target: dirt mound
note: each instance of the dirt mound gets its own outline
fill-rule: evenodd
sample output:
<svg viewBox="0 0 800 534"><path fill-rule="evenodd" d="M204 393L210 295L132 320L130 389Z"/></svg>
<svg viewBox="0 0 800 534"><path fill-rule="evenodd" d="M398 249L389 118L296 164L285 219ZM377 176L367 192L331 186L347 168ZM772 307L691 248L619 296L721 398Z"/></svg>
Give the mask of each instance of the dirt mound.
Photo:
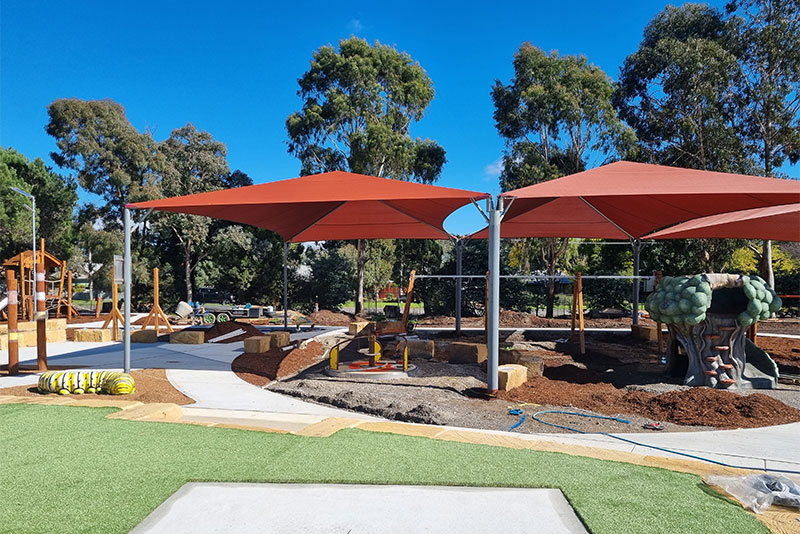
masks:
<svg viewBox="0 0 800 534"><path fill-rule="evenodd" d="M217 342L218 343L232 343L242 341L246 338L265 335L260 330L249 324L236 321L226 321L228 322L217 323L205 331L205 342L207 343L212 339L225 334L241 329L245 332L237 336L228 338Z"/></svg>
<svg viewBox="0 0 800 534"><path fill-rule="evenodd" d="M501 310L499 323L501 328L529 328L533 327L556 328L569 328L571 324L571 318L555 318L549 319L522 312L507 310ZM629 317L614 319L585 317L585 326L593 328L629 328L632 322ZM425 326L453 326L455 322L454 317L442 316L426 316L418 321L418 324ZM463 317L462 326L466 328L484 328L484 317ZM655 323L648 318L640 318L640 325L654 325Z"/></svg>
<svg viewBox="0 0 800 534"><path fill-rule="evenodd" d="M246 353L236 358L231 365L232 369L241 379L260 387L272 381L294 375L316 363L324 352L324 347L316 341L311 341L303 348L296 348L288 352L284 352L280 349L272 349L266 353L260 354L254 354Z"/></svg>
<svg viewBox="0 0 800 534"><path fill-rule="evenodd" d="M542 377L533 378L523 385L509 392L501 392L501 398L518 402L531 402L545 405L568 406L595 411L609 415L632 413L641 414L656 420L665 421L683 425L709 426L719 428L751 428L800 421L800 411L766 395L757 393L745 395L714 389L698 387L683 391L675 391L658 395L641 391L628 391L616 388L610 383L590 382L598 377L586 375L587 383L576 383ZM548 376L565 376L569 374L566 370L546 370Z"/></svg>
<svg viewBox="0 0 800 534"><path fill-rule="evenodd" d="M316 325L333 326L347 326L354 320L352 316L348 314L326 310L320 310L309 315L309 317Z"/></svg>

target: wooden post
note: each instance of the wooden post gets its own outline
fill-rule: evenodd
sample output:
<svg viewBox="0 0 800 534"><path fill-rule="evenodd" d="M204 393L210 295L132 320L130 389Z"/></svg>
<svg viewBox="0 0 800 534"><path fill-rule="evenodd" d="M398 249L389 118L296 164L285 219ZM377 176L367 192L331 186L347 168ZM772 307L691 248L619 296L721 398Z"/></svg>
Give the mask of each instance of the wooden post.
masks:
<svg viewBox="0 0 800 534"><path fill-rule="evenodd" d="M113 265L111 269L112 291L112 300L110 313L102 327L104 329L108 327L113 321L112 328L112 338L114 341L118 341L119 327L120 323L124 323L122 315L118 307L118 291L115 274L115 269Z"/></svg>
<svg viewBox="0 0 800 534"><path fill-rule="evenodd" d="M663 357L665 354L665 348L662 330L663 326L661 322L656 322L657 338L659 352ZM662 271L659 270L654 273L655 278L654 289L656 291L662 280Z"/></svg>
<svg viewBox="0 0 800 534"><path fill-rule="evenodd" d="M96 303L95 318L100 318L102 303L100 296L98 296L96 300Z"/></svg>
<svg viewBox="0 0 800 534"><path fill-rule="evenodd" d="M45 282L44 263L41 261L36 270L35 292L36 300L36 313L37 347L37 371L47 371L47 347L46 330L47 316L45 294Z"/></svg>
<svg viewBox="0 0 800 534"><path fill-rule="evenodd" d="M8 375L17 375L19 371L18 331L18 286L14 273L11 269L6 269L6 281L8 292L8 305L7 309L8 321Z"/></svg>
<svg viewBox="0 0 800 534"><path fill-rule="evenodd" d="M577 288L577 304L579 328L579 337L581 354L585 354L586 350L585 345L585 334L584 311L584 307L582 285L582 277L581 272L577 272L575 281Z"/></svg>
<svg viewBox="0 0 800 534"><path fill-rule="evenodd" d="M24 254L20 253L20 278L19 282L20 300L22 304L22 314L23 320L28 319L27 314L28 310L27 306L26 283L25 269L24 258Z"/></svg>
<svg viewBox="0 0 800 534"><path fill-rule="evenodd" d="M147 328L152 320L154 322L154 326L157 333L160 331L159 318L163 319L165 325L169 332L173 332L174 330L168 320L159 303L159 272L158 268L154 268L153 272L154 288L154 303L144 322L141 329L143 330Z"/></svg>
<svg viewBox="0 0 800 534"><path fill-rule="evenodd" d="M57 308L56 317L60 319L61 307L64 299L63 298L64 283L66 271L66 261L62 261L61 264L60 280L59 284Z"/></svg>
<svg viewBox="0 0 800 534"><path fill-rule="evenodd" d="M73 293L72 288L72 284L73 274L70 269L67 274L67 319L71 320L73 316L73 312L72 297Z"/></svg>

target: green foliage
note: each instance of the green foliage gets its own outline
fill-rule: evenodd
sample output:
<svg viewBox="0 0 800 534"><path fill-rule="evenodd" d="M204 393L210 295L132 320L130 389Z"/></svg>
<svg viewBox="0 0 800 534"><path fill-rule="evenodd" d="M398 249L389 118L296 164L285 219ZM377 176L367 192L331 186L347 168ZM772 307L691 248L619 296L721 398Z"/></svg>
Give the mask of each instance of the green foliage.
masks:
<svg viewBox="0 0 800 534"><path fill-rule="evenodd" d="M800 4L795 0L733 0L725 7L732 16L727 24L735 46L739 53L744 80L736 87L737 105L738 111L744 116L743 127L744 137L750 146L766 176L772 176L775 168L780 167L787 158L794 163L800 159L800 61Z"/></svg>
<svg viewBox="0 0 800 534"><path fill-rule="evenodd" d="M63 258L68 258L72 251L73 229L72 221L73 211L77 203L76 182L68 177L62 176L47 168L41 159L29 160L23 155L14 150L0 147L0 257L0 261L28 249L32 247L30 201L9 188L15 187L31 193L36 197L37 216L37 238L45 237L47 250Z"/></svg>
<svg viewBox="0 0 800 534"><path fill-rule="evenodd" d="M78 183L86 190L101 196L106 202L102 215L107 227L117 227L121 225L122 211L126 203L147 195L147 191L154 181L161 164L157 152L157 145L149 133L140 133L128 122L123 106L111 100L86 101L71 98L54 101L48 108L49 122L45 131L56 139L58 150L50 155L59 167L76 171Z"/></svg>
<svg viewBox="0 0 800 534"><path fill-rule="evenodd" d="M311 283L314 296L318 301L320 309L334 309L339 307L352 296L356 280L356 268L354 254L347 254L340 249L327 251L322 251L314 256L311 264L313 275Z"/></svg>
<svg viewBox="0 0 800 534"><path fill-rule="evenodd" d="M625 59L614 100L622 118L633 128L639 141L637 158L643 161L675 166L727 172L746 172L752 169L746 148L740 135L733 89L741 82L741 70L731 43L731 38L721 14L715 9L703 4L686 4L680 7L668 6L647 25L639 50Z"/></svg>
<svg viewBox="0 0 800 534"><path fill-rule="evenodd" d="M289 152L301 160L303 174L342 170L378 176L429 183L437 180L445 160L444 150L433 141L411 138L409 131L411 123L420 120L434 95L432 82L423 69L406 54L377 42L371 47L366 41L353 37L339 42L339 51L331 46L324 46L314 52L310 68L298 81L300 88L298 94L304 101L302 109L289 116L286 123L289 140Z"/></svg>
<svg viewBox="0 0 800 534"><path fill-rule="evenodd" d="M623 155L634 139L631 130L620 122L610 100L614 88L612 82L602 70L591 64L582 56L560 56L555 52L548 54L528 43L524 43L514 56L514 76L508 86L497 80L492 88L492 97L495 107L494 118L498 132L506 143L505 164L501 179L502 190L514 189L583 170L589 151L610 155Z"/></svg>

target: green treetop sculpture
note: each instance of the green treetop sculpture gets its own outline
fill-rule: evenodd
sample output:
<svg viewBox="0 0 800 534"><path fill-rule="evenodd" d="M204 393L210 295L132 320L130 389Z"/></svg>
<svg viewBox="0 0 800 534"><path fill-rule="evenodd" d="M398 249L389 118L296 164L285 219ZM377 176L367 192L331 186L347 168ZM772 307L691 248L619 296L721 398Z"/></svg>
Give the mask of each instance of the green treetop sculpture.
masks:
<svg viewBox="0 0 800 534"><path fill-rule="evenodd" d="M781 300L761 277L725 274L698 274L693 276L665 277L657 289L646 300L645 307L653 320L667 325L672 341L677 341L686 353L686 369L685 384L694 386L703 385L720 388L776 387L777 368L768 356L754 346L749 347L745 335L747 329L754 323L768 318L781 307ZM671 343L675 349L670 351L670 369L682 369L677 347ZM754 367L746 369L748 356L752 357Z"/></svg>

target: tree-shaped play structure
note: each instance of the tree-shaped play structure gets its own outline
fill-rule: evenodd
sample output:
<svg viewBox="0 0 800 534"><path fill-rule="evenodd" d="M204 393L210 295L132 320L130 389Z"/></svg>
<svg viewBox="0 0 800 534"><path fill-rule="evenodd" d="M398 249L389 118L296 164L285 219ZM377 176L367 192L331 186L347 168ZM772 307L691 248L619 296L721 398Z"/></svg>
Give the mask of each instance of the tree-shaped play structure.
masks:
<svg viewBox="0 0 800 534"><path fill-rule="evenodd" d="M699 274L692 276L665 277L656 291L648 297L645 307L653 320L666 324L670 333L669 367L673 374L681 374L686 369L684 384L692 386L706 386L718 388L776 388L778 373L777 368L770 358L745 337L748 328L760 320L766 319L781 307L781 300L761 277L725 274ZM683 349L685 357L680 354L679 347Z"/></svg>

